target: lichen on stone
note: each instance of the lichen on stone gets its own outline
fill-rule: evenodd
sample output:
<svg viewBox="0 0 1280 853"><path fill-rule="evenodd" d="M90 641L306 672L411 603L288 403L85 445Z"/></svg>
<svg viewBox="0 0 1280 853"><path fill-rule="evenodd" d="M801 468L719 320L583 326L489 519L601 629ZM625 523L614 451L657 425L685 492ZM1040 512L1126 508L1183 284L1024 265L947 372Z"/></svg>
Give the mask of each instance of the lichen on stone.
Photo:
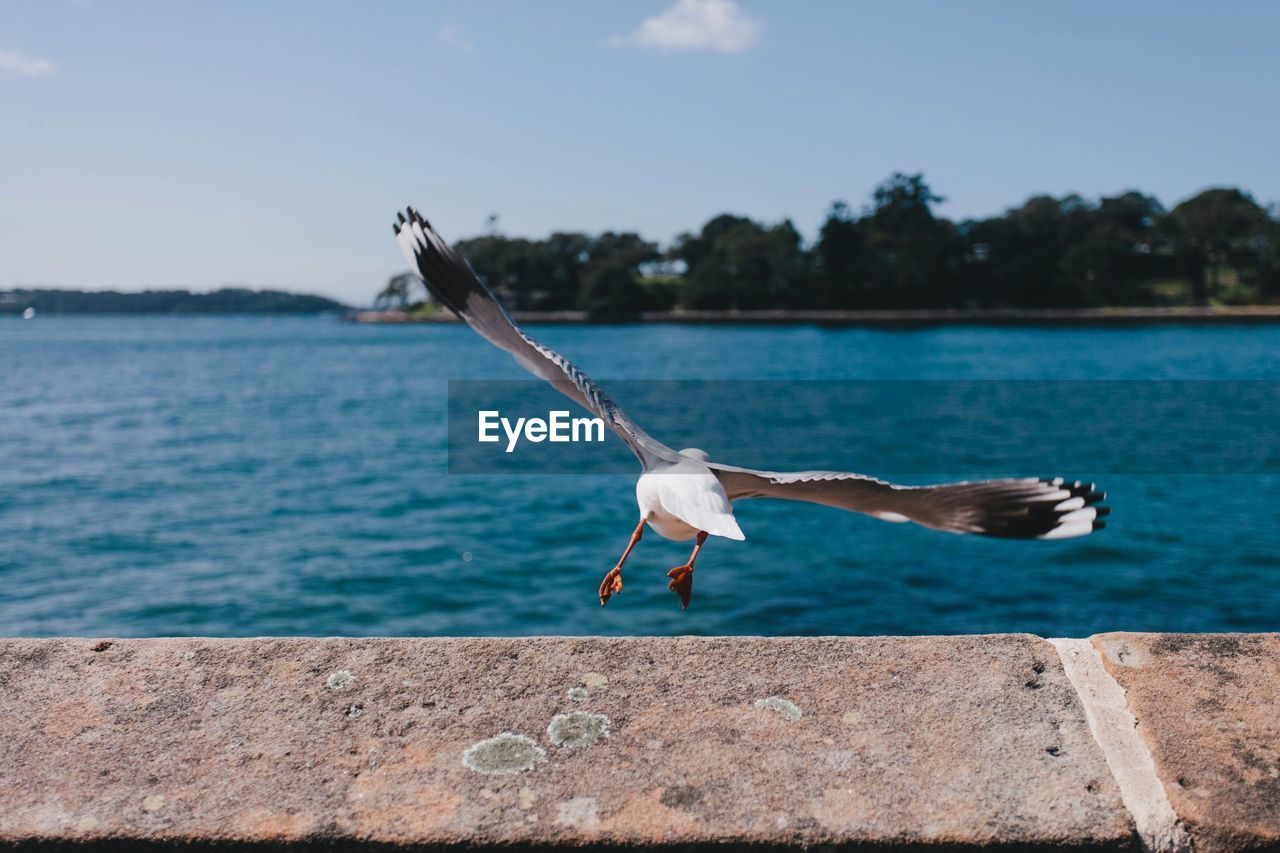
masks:
<svg viewBox="0 0 1280 853"><path fill-rule="evenodd" d="M778 696L772 696L767 698L756 700L755 706L762 709L772 711L780 714L791 720L799 720L802 716L802 711L798 706L789 700Z"/></svg>
<svg viewBox="0 0 1280 853"><path fill-rule="evenodd" d="M509 732L504 732L494 737L477 742L465 750L462 760L464 765L470 769L482 773L498 775L512 774L533 769L538 763L546 760L546 752L531 739L525 736Z"/></svg>
<svg viewBox="0 0 1280 853"><path fill-rule="evenodd" d="M610 720L603 714L581 711L575 711L567 714L558 714L553 717L547 729L549 738L556 746L568 748L583 748L593 746L600 738L609 736Z"/></svg>
<svg viewBox="0 0 1280 853"><path fill-rule="evenodd" d="M356 681L355 676L347 669L340 669L329 675L326 681L327 687L331 689L338 690L344 689Z"/></svg>
<svg viewBox="0 0 1280 853"><path fill-rule="evenodd" d="M584 687L576 686L568 689L567 694L568 699L576 702L585 701L588 697L588 690Z"/></svg>

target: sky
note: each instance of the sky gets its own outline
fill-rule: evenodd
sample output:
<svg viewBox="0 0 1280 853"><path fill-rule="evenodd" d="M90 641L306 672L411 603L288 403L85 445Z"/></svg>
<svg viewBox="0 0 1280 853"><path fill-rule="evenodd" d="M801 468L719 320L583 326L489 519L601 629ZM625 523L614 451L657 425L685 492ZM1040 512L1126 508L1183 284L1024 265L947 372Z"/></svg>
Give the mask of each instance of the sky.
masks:
<svg viewBox="0 0 1280 853"><path fill-rule="evenodd" d="M1048 3L929 0L545 0L422 0L374 3L145 0L0 0L0 286L72 286L90 289L246 285L326 294L353 304L366 304L390 275L405 268L389 226L397 209L412 203L450 240L481 233L492 213L502 234L540 236L555 230L634 230L663 244L726 210L773 223L789 217L810 240L834 199L862 207L876 184L895 171L923 172L951 219L993 215L1037 193L1101 195L1139 188L1171 205L1208 186L1240 185L1265 204L1280 201L1280 108L1280 2L1261 0L1214 4L1178 0Z"/></svg>

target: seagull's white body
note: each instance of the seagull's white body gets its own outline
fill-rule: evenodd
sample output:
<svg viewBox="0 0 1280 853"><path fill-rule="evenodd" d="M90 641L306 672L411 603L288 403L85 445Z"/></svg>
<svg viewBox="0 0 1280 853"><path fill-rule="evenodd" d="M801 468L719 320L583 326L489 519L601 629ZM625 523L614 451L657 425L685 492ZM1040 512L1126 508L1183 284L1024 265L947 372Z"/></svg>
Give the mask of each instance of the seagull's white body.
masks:
<svg viewBox="0 0 1280 853"><path fill-rule="evenodd" d="M705 452L693 449L679 451L683 458L674 464L642 474L636 485L637 501L642 519L662 537L675 541L692 540L701 532L736 540L746 539L734 517L732 504L721 482L704 463L710 459Z"/></svg>

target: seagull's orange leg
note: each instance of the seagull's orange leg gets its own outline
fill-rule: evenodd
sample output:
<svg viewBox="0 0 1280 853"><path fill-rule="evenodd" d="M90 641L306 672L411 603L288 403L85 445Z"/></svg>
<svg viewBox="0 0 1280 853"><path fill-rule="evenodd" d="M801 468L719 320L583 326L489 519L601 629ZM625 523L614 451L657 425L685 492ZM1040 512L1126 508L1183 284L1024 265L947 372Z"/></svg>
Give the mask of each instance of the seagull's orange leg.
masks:
<svg viewBox="0 0 1280 853"><path fill-rule="evenodd" d="M698 533L695 545L687 563L672 569L668 572L668 577L672 578L668 588L677 593L682 603L682 610L687 608L691 600L692 582L692 575L695 561L708 535L705 531Z"/></svg>
<svg viewBox="0 0 1280 853"><path fill-rule="evenodd" d="M645 519L641 518L631 536L629 543L617 564L604 578L599 589L600 602L603 607L612 595L621 591L623 586L621 575L622 567L635 545L641 540Z"/></svg>

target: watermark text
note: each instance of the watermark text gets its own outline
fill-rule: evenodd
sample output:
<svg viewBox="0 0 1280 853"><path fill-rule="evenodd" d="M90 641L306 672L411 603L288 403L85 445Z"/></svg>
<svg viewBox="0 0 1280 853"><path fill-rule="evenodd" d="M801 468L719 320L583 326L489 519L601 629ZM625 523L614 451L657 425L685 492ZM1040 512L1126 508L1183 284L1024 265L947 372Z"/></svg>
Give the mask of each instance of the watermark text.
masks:
<svg viewBox="0 0 1280 853"><path fill-rule="evenodd" d="M568 410L549 411L546 419L537 417L512 419L502 416L499 410L479 410L478 415L478 441L482 443L499 443L505 433L506 443L505 452L512 454L521 438L533 443L548 441L555 443L574 442L604 442L604 423L600 418L586 417L571 417Z"/></svg>

